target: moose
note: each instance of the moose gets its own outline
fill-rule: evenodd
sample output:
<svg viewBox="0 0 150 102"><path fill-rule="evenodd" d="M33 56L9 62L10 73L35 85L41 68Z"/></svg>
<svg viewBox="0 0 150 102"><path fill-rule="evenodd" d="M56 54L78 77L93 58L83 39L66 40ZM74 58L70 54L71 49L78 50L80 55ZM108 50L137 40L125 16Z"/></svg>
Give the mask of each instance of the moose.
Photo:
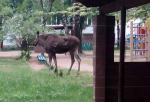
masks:
<svg viewBox="0 0 150 102"><path fill-rule="evenodd" d="M78 50L80 42L80 40L76 37L72 35L62 36L51 34L40 34L38 30L37 32L37 37L35 41L34 40L34 45L37 46L41 46L48 55L49 59L49 64L51 67L52 59L53 59L55 66L55 71L58 75L57 63L56 54L61 54L69 52L71 57L71 65L68 71L68 74L70 74L70 72L75 61L75 59L77 60L78 64L78 69L77 74L79 74L80 70L80 64L81 60L78 54Z"/></svg>

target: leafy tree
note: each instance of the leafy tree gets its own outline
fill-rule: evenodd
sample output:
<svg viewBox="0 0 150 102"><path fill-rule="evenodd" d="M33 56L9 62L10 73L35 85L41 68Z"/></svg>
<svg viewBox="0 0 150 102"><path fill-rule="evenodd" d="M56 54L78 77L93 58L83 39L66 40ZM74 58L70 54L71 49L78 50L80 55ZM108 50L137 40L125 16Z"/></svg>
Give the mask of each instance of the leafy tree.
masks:
<svg viewBox="0 0 150 102"><path fill-rule="evenodd" d="M129 19L134 19L139 18L143 20L144 22L149 16L150 18L150 4L145 4L147 5L143 5L135 8L129 9L127 14L129 15L127 15Z"/></svg>
<svg viewBox="0 0 150 102"><path fill-rule="evenodd" d="M42 19L43 17L42 22L42 23L45 28L46 23L48 19L48 15L47 15L50 11L51 13L52 7L54 0L40 0L41 11L43 12Z"/></svg>
<svg viewBox="0 0 150 102"><path fill-rule="evenodd" d="M9 2L9 0L0 0L0 43L2 46L4 33L2 32L2 28L3 22L7 19L12 16L13 12L11 8L8 6L7 5Z"/></svg>
<svg viewBox="0 0 150 102"><path fill-rule="evenodd" d="M6 19L3 24L2 29L3 34L13 34L20 38L23 38L27 40L27 44L28 44L26 49L23 49L21 54L20 58L26 58L28 60L30 57L30 48L29 46L33 40L34 37L35 39L35 35L38 29L40 31L45 31L45 29L48 30L39 25L41 25L40 18L41 20L41 16L37 16L35 15L37 10L39 9L35 9L37 8L33 6L38 3L33 3L32 0L23 0L19 2L15 2L15 10L12 12L14 12L13 16Z"/></svg>

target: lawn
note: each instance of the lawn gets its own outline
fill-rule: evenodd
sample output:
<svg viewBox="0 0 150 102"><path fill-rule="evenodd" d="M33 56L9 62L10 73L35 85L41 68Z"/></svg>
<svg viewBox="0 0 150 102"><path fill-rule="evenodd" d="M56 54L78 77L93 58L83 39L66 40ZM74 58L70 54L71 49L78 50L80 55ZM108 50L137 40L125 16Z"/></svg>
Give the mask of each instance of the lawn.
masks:
<svg viewBox="0 0 150 102"><path fill-rule="evenodd" d="M77 77L75 76L75 72L72 72L71 75L64 75L63 77L59 77L52 73L49 77L48 73L48 69L44 69L40 71L35 71L31 69L25 61L21 60L10 59L4 58L6 59L0 59L0 102L92 102L93 100L93 90L92 83L93 81L92 74L86 73L81 73L81 75ZM66 73L64 69L63 72L65 72Z"/></svg>

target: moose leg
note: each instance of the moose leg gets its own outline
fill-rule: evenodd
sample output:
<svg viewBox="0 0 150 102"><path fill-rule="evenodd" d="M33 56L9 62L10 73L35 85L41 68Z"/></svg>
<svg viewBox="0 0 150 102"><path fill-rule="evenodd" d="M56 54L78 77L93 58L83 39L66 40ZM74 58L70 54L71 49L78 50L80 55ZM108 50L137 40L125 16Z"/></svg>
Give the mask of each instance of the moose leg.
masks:
<svg viewBox="0 0 150 102"><path fill-rule="evenodd" d="M52 70L52 65L51 67L52 59L52 54L50 53L48 54L49 60L49 72ZM51 73L49 73L49 74L50 74Z"/></svg>
<svg viewBox="0 0 150 102"><path fill-rule="evenodd" d="M70 72L75 61L74 57L74 53L70 52L71 58L71 65L68 71L68 74L70 74Z"/></svg>
<svg viewBox="0 0 150 102"><path fill-rule="evenodd" d="M77 53L76 52L75 57L78 62L78 70L77 74L79 74L80 70L80 65L81 59Z"/></svg>
<svg viewBox="0 0 150 102"><path fill-rule="evenodd" d="M55 64L55 68L56 67L54 72L57 74L58 74L57 63L56 54L53 54L52 56Z"/></svg>

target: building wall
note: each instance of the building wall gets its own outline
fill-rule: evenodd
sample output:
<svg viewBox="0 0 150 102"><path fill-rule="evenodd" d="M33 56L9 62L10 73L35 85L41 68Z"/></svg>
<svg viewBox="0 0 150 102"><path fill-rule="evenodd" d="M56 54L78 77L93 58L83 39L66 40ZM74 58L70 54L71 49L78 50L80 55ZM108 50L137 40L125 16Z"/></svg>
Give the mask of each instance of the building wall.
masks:
<svg viewBox="0 0 150 102"><path fill-rule="evenodd" d="M125 73L124 95L124 102L150 102L150 69L150 63L148 62L126 62L125 65ZM117 62L110 65L108 66L106 70L106 102L117 102L118 94L117 95L118 89L118 69L119 63Z"/></svg>
<svg viewBox="0 0 150 102"><path fill-rule="evenodd" d="M93 50L93 34L83 34L82 39L82 49L85 50Z"/></svg>
<svg viewBox="0 0 150 102"><path fill-rule="evenodd" d="M93 44L93 34L83 34L82 39L83 44L84 43L89 42Z"/></svg>

